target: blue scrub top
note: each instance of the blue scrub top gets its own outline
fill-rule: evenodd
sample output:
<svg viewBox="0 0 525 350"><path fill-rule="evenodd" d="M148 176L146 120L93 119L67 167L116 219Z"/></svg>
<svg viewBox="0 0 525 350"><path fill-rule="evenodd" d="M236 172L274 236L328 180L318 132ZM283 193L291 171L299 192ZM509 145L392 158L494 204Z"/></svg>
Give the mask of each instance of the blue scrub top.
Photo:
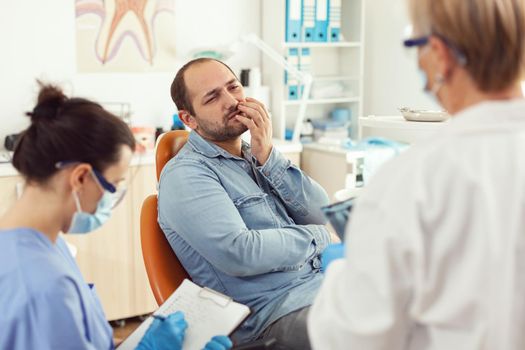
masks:
<svg viewBox="0 0 525 350"><path fill-rule="evenodd" d="M95 292L85 282L63 239L59 237L54 245L44 234L31 229L21 228L8 230L0 230L0 349L114 349L111 328L106 320L101 304Z"/></svg>

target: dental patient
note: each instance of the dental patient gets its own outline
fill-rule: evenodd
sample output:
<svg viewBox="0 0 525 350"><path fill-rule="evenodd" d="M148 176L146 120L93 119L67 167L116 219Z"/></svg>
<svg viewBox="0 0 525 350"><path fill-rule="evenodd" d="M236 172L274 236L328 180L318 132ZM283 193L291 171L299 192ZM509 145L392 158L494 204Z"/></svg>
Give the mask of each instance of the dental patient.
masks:
<svg viewBox="0 0 525 350"><path fill-rule="evenodd" d="M234 340L241 342L262 338L276 338L280 348L305 350L310 348L306 331L306 316L322 281L320 255L328 244L338 239L327 231L320 207L328 203L328 197L321 187L283 156L272 144L272 124L266 108L261 102L245 96L243 88L230 68L220 61L205 58L190 61L179 70L171 86L171 96L179 110L180 118L192 131L186 144L175 158L168 162L161 175L159 187L159 223L172 247L194 282L221 292L250 307L252 314L233 335ZM241 140L241 134L247 131L252 135L249 144Z"/></svg>

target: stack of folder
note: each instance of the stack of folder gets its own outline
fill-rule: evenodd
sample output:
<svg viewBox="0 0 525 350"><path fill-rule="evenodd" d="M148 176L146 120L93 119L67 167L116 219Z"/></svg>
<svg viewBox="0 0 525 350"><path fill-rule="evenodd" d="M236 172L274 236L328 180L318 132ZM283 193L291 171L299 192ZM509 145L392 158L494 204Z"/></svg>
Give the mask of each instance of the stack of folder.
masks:
<svg viewBox="0 0 525 350"><path fill-rule="evenodd" d="M288 93L288 100L295 100L299 99L299 93L298 89L299 85L297 78L285 72L285 84L287 85ZM290 64L294 66L295 68L300 69L299 60L299 48L290 48L288 51L287 60Z"/></svg>
<svg viewBox="0 0 525 350"><path fill-rule="evenodd" d="M288 50L287 61L300 71L305 72L311 73L311 57L310 48L291 48ZM288 88L288 100L296 100L302 97L303 87L296 78L297 77L290 76L285 71L285 83Z"/></svg>
<svg viewBox="0 0 525 350"><path fill-rule="evenodd" d="M286 23L285 40L288 42L336 42L341 40L341 10L342 0L286 0Z"/></svg>
<svg viewBox="0 0 525 350"><path fill-rule="evenodd" d="M285 38L286 42L337 42L342 40L341 33L341 10L342 0L286 0L286 23ZM307 72L311 72L311 54L309 48L289 48L287 54L287 60L299 70ZM285 83L287 86L287 98L290 100L296 100L301 98L303 88L296 79L296 77L290 76L285 71Z"/></svg>

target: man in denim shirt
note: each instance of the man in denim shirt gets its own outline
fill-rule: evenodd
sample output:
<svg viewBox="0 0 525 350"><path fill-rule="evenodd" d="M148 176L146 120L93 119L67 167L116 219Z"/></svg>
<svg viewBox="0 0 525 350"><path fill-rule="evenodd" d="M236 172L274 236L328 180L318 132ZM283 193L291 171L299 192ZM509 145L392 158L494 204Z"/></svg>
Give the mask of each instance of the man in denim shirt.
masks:
<svg viewBox="0 0 525 350"><path fill-rule="evenodd" d="M195 283L221 292L250 307L252 314L234 334L233 338L240 342L266 337L275 337L284 349L309 349L306 327L306 315L322 281L320 254L331 241L320 207L328 203L327 195L321 187L281 155L272 145L272 128L270 119L264 105L254 99L245 97L242 86L229 67L222 62L210 59L198 59L188 63L178 71L171 88L172 97L179 110L180 118L192 131L186 144L175 158L168 162L161 175L159 187L159 222L170 244ZM251 144L243 143L240 135L248 129L251 135Z"/></svg>

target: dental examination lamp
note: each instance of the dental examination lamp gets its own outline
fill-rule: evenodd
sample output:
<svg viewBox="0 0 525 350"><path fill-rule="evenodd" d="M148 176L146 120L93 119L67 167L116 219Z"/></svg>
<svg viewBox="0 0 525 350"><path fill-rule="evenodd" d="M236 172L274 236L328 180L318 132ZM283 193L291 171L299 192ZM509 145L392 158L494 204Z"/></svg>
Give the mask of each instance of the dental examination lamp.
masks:
<svg viewBox="0 0 525 350"><path fill-rule="evenodd" d="M302 124L305 119L307 104L310 93L313 78L309 73L300 71L297 67L289 63L284 56L271 47L254 33L250 33L241 37L235 42L228 46L200 49L196 49L191 52L192 58L203 57L209 57L222 60L228 59L238 51L238 44L247 43L256 47L277 64L283 68L287 73L298 81L298 85L303 87L301 97L299 101L299 111L294 125L292 141L299 142Z"/></svg>

